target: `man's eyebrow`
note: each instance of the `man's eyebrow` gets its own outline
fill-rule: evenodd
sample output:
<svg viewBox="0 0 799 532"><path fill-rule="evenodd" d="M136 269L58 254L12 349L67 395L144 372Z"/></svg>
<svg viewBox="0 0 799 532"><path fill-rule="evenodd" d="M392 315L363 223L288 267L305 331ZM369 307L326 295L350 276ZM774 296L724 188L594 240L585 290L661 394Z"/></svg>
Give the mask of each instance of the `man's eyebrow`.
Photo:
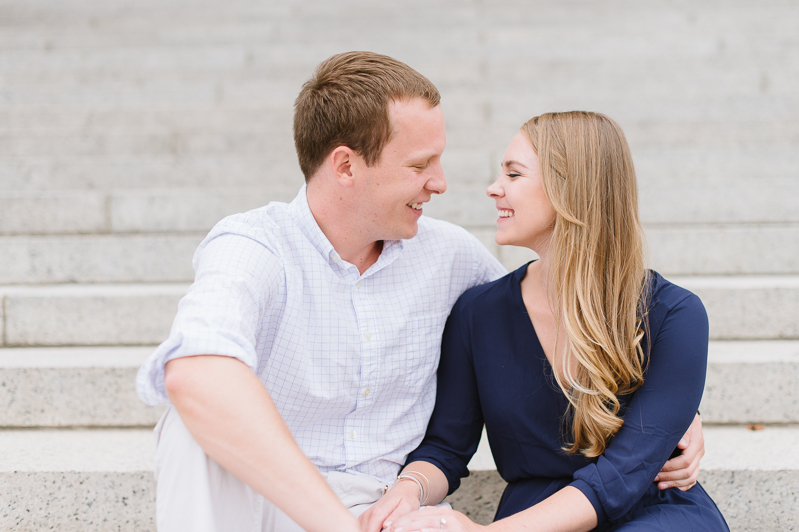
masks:
<svg viewBox="0 0 799 532"><path fill-rule="evenodd" d="M501 167L513 165L523 166L522 167L526 168L528 167L524 164L518 161L514 160L510 160L499 163Z"/></svg>
<svg viewBox="0 0 799 532"><path fill-rule="evenodd" d="M434 152L420 152L415 154L411 154L408 158L408 161L412 163L426 162L435 157L441 154Z"/></svg>

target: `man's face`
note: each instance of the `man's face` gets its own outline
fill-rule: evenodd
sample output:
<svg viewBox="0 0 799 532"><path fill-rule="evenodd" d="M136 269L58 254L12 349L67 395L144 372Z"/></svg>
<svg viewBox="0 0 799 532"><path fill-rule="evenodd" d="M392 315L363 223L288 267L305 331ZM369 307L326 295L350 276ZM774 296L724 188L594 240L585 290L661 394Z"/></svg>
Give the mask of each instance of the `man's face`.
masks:
<svg viewBox="0 0 799 532"><path fill-rule="evenodd" d="M359 194L362 216L367 223L365 227L374 241L412 238L418 231L417 221L422 214L422 206L435 194L443 193L446 189L446 183L440 159L446 144L444 116L440 106L431 108L426 100L414 99L409 101L393 102L389 104L389 114L393 130L392 137L383 150L378 164L370 168L364 166L361 170L364 177L356 186L360 188Z"/></svg>

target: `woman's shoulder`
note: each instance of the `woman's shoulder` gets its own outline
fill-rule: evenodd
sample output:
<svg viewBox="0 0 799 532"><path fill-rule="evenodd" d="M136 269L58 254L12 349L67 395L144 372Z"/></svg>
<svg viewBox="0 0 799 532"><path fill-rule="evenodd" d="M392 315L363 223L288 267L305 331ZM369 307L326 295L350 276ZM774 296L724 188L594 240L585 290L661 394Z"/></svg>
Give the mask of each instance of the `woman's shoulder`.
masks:
<svg viewBox="0 0 799 532"><path fill-rule="evenodd" d="M525 264L519 268L493 281L470 288L461 295L453 308L453 313L466 313L471 314L475 311L481 312L498 306L507 307L518 286L526 271L528 264Z"/></svg>
<svg viewBox="0 0 799 532"><path fill-rule="evenodd" d="M692 292L668 280L654 270L649 270L649 292L648 296L650 307L656 306L660 306L667 310L671 310L677 307L702 305L699 297Z"/></svg>
<svg viewBox="0 0 799 532"><path fill-rule="evenodd" d="M698 321L707 322L707 313L701 299L694 293L666 279L656 271L649 270L649 290L646 296L648 301L648 314L650 327L654 334L667 319L672 319L678 316L686 320L694 322Z"/></svg>

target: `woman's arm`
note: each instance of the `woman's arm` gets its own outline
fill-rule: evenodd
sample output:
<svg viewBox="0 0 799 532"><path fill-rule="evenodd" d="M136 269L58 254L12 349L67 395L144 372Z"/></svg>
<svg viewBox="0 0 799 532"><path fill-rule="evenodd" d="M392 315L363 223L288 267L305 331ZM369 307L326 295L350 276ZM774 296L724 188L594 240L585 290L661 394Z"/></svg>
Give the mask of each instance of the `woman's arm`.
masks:
<svg viewBox="0 0 799 532"><path fill-rule="evenodd" d="M419 478L426 488L429 480L429 496L426 492L425 505L434 505L442 501L447 494L457 489L461 478L469 475L467 465L478 446L482 432L483 420L473 363L467 334L468 326L463 315L464 299L464 295L455 305L447 321L443 335L440 360L437 375L437 389L436 402L424 439L418 448L410 454L403 472L415 471L423 474ZM397 482L381 499L359 519L366 532L377 532L389 522L395 522L401 516L420 508L420 488L414 481L403 480Z"/></svg>
<svg viewBox="0 0 799 532"><path fill-rule="evenodd" d="M477 525L462 513L446 508L430 508L408 514L396 521L391 528L391 532L399 532L446 528L450 532L510 532L533 531L562 532L587 532L597 527L597 516L592 505L583 493L574 487L567 486L540 503L526 510L486 526Z"/></svg>
<svg viewBox="0 0 799 532"><path fill-rule="evenodd" d="M708 328L706 312L697 297L673 286L679 293L686 294L667 309L658 308L659 316L644 385L635 392L625 413L625 423L610 442L605 452L597 461L577 471L573 483L533 507L490 525L489 530L531 530L551 532L560 531L578 532L590 530L609 519L614 520L623 516L644 494L693 419L702 394L706 369ZM393 532L400 532L428 528L440 528L442 518L447 520L447 530L472 531L483 529L457 512L436 509L416 512L396 522Z"/></svg>
<svg viewBox="0 0 799 532"><path fill-rule="evenodd" d="M610 441L604 453L596 461L575 472L573 486L581 490L595 506L600 523L622 517L645 493L694 418L702 396L707 364L708 325L706 312L698 297L676 286L668 284L655 295L660 298L650 307L650 318L652 341L644 383L633 395L624 412L624 425Z"/></svg>
<svg viewBox="0 0 799 532"><path fill-rule="evenodd" d="M414 481L405 479L397 481L387 493L376 503L360 516L359 521L364 532L378 532L384 528L390 527L401 517L419 509L422 498L422 493L418 484ZM441 470L427 462L417 461L409 464L404 468L400 476L407 475L418 479L426 491L425 496L425 505L431 506L439 503L447 496L448 482Z"/></svg>
<svg viewBox="0 0 799 532"><path fill-rule="evenodd" d="M697 412L691 427L677 446L683 451L680 455L668 460L655 478L659 489L663 490L676 487L682 491L686 491L694 486L697 482L700 469L700 462L705 453L701 418Z"/></svg>

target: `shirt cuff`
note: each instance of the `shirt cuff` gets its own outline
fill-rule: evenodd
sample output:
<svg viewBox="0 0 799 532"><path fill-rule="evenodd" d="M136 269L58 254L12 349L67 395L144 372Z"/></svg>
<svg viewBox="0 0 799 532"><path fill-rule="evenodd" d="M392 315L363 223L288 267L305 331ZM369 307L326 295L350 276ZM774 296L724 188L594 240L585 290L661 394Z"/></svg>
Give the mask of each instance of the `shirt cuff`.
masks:
<svg viewBox="0 0 799 532"><path fill-rule="evenodd" d="M140 369L137 375L137 391L140 398L145 403L153 406L161 404L171 404L165 390L164 379L164 370L166 363L174 359L191 356L206 355L226 356L238 359L247 365L252 371L256 373L257 360L254 349L237 335L222 331L218 331L214 335L200 339L177 332L173 332L168 339L161 344Z"/></svg>
<svg viewBox="0 0 799 532"><path fill-rule="evenodd" d="M597 527L602 526L607 521L607 517L596 493L590 486L588 483L580 479L576 479L569 485L576 488L584 494L593 507L597 515Z"/></svg>

